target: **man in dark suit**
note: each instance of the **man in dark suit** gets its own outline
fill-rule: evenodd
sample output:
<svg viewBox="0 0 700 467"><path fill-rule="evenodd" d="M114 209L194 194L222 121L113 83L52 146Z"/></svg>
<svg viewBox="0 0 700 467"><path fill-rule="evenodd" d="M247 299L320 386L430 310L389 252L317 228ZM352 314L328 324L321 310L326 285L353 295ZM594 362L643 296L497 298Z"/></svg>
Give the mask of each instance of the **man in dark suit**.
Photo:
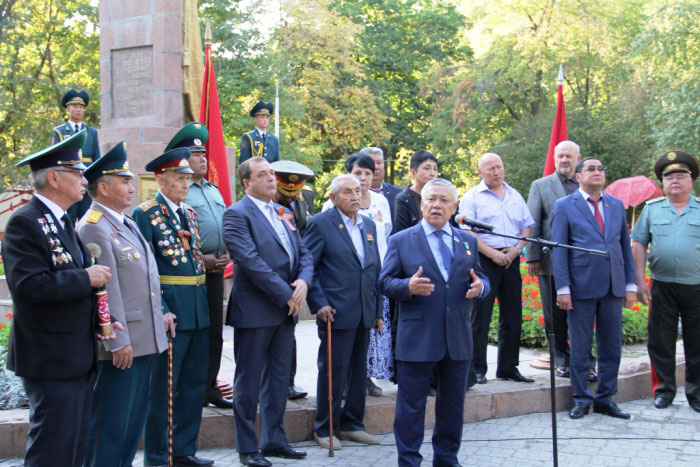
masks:
<svg viewBox="0 0 700 467"><path fill-rule="evenodd" d="M369 156L374 160L375 168L370 189L376 193L383 195L389 203L392 219L393 221L394 213L394 205L396 196L402 191L400 187L384 182L386 172L384 154L381 148L375 147L365 147L360 152Z"/></svg>
<svg viewBox="0 0 700 467"><path fill-rule="evenodd" d="M84 172L93 201L92 206L78 224L77 231L97 263L109 267L113 274L106 288L109 299L110 314L127 328L116 334L115 340L106 342L98 347L99 365L94 391L87 451L84 466L127 466L131 464L138 449L145 423L152 368L156 361L156 356L168 348L165 325L174 333L174 317L173 313L161 314L161 292L156 261L152 251L134 223L122 212L130 207L135 190L132 184L133 175L129 170L124 141L118 143Z"/></svg>
<svg viewBox="0 0 700 467"><path fill-rule="evenodd" d="M13 317L9 342L7 366L21 378L30 403L30 422L24 466L80 466L84 459L94 377L97 364L97 341L95 335L97 316L94 288L104 286L111 278L109 268L101 265L90 266L90 254L76 234L65 210L83 196L86 183L82 173L85 167L80 160L80 150L86 140L87 132L81 131L57 144L25 158L17 166L30 165L32 182L35 194L31 201L13 214L7 224L2 244L2 254L8 287L13 300Z"/></svg>
<svg viewBox="0 0 700 467"><path fill-rule="evenodd" d="M305 189L305 181L314 176L314 172L304 165L294 161L285 160L275 162L271 164L276 176L277 190L273 200L291 211L294 217L295 225L303 239L309 217L314 213L314 193L309 189ZM304 398L309 394L295 384L295 378L297 366L297 349L296 340L294 337L288 392L288 400L295 400Z"/></svg>
<svg viewBox="0 0 700 467"><path fill-rule="evenodd" d="M263 157L254 157L241 164L237 170L245 192L244 197L225 211L223 221L224 238L235 265L236 271L232 293L228 308L227 324L234 326L234 356L236 364L234 383L233 407L237 448L241 463L252 466L271 466L264 455L296 459L303 459L307 453L290 448L287 440L283 423L291 361L292 344L296 317L300 312L313 276L312 257L302 243L290 212L272 201L277 189L273 168ZM259 451L254 427L259 399L261 415L260 440L262 455Z"/></svg>
<svg viewBox="0 0 700 467"><path fill-rule="evenodd" d="M154 199L143 202L132 211L132 215L142 235L154 251L160 277L163 314L172 313L177 317L177 332L172 334L173 344L172 374L173 378L173 462L176 467L213 465L213 460L196 457L196 443L201 421L207 379L209 346L209 317L205 271L196 211L183 202L187 198L192 171L188 161L191 154L189 148L176 148L165 152L148 163L145 169L153 172L160 189ZM159 355L153 369L144 442L144 461L151 466L168 464L168 354L164 353Z"/></svg>
<svg viewBox="0 0 700 467"><path fill-rule="evenodd" d="M551 240L551 218L554 201L577 191L579 186L575 176L575 167L580 158L580 150L578 145L571 141L562 141L554 148L555 173L536 180L531 184L527 205L535 223L531 228L531 237ZM553 350L557 376L570 377L569 362L568 327L565 311L556 307L556 292L551 267L551 255L543 259L542 246L529 242L526 251L527 266L529 275L538 277L544 318L547 331L555 334ZM595 360L591 353L589 360L589 381L596 381Z"/></svg>
<svg viewBox="0 0 700 467"><path fill-rule="evenodd" d="M310 221L304 242L314 257L314 280L308 299L311 312L317 315L318 334L321 341L318 354L317 408L314 426L314 438L321 447L329 448L330 423L339 426L340 438L367 444L380 444L377 439L365 431L363 420L365 407L367 368L366 364L370 329L375 328L380 334L383 326L381 298L376 289L381 263L376 240L376 226L371 219L359 214L361 193L359 180L349 173L337 177L331 182L330 198L335 207L314 216ZM328 408L328 362L327 349L329 338L332 338L333 418L331 422ZM332 335L328 336L326 322L332 321ZM341 410L342 395L347 385L347 393L344 406ZM340 442L334 440L334 449L341 449Z"/></svg>
<svg viewBox="0 0 700 467"><path fill-rule="evenodd" d="M84 116L85 110L89 102L89 96L87 92L83 90L70 89L62 97L62 105L67 111L69 118L64 124L54 127L51 133L50 142L51 146L70 136L75 134L84 129L87 129L87 139L82 149L81 158L82 162L87 166L98 160L100 156L98 134L96 129L84 123ZM90 196L86 193L83 198L68 209L68 215L75 224L85 213L89 209L91 202Z"/></svg>
<svg viewBox="0 0 700 467"><path fill-rule="evenodd" d="M251 109L250 114L254 121L256 128L249 132L244 134L241 140L240 147L239 164L253 157L263 157L270 163L280 160L279 147L279 141L278 137L267 130L271 116L274 112L274 104L267 102L261 100Z"/></svg>
<svg viewBox="0 0 700 467"><path fill-rule="evenodd" d="M477 241L474 237L450 226L449 221L457 207L457 192L449 181L437 178L427 183L422 191L421 209L423 218L420 224L391 236L378 284L380 292L400 301L396 357L398 361L398 390L394 428L399 456L399 466L420 466L422 459L420 449L423 442L425 405L434 368L438 368L438 379L433 446L433 465L458 466L457 456L461 442L465 393L472 352L472 336L469 313L470 300L489 293L489 283L480 266Z"/></svg>
<svg viewBox="0 0 700 467"><path fill-rule="evenodd" d="M579 190L555 202L552 217L552 241L579 247L607 251L606 257L557 247L553 252L552 263L557 294L557 306L568 313L570 345L571 380L575 405L570 412L570 418L577 419L587 414L592 403L594 412L625 419L630 418L629 414L618 408L612 398L617 393L617 378L622 350L621 308L631 306L635 303L636 279L625 212L621 200L602 193L605 183L605 169L598 158L585 158L576 165L576 176L580 186ZM596 331L598 355L598 385L594 397L588 385L588 354L591 348L594 323Z"/></svg>

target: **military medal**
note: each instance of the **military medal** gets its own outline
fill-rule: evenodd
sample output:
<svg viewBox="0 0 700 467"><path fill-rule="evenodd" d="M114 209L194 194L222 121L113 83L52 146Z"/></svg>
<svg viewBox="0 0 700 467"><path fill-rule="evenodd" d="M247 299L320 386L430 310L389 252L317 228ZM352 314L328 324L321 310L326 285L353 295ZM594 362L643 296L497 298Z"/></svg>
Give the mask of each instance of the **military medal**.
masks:
<svg viewBox="0 0 700 467"><path fill-rule="evenodd" d="M134 255L133 255L136 260L139 260L141 256L138 252L134 252Z"/></svg>
<svg viewBox="0 0 700 467"><path fill-rule="evenodd" d="M184 257L180 260L184 263L188 262L187 261L187 258L185 257Z"/></svg>
<svg viewBox="0 0 700 467"><path fill-rule="evenodd" d="M174 267L178 266L178 261L174 259L173 259L171 263Z"/></svg>

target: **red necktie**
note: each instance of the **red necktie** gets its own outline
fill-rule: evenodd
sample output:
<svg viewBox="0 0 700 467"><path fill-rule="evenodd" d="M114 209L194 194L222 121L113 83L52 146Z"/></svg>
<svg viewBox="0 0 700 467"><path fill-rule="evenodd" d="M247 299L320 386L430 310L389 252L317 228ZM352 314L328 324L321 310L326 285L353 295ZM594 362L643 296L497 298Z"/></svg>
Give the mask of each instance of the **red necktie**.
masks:
<svg viewBox="0 0 700 467"><path fill-rule="evenodd" d="M598 208L598 204L602 201L602 198L596 201L589 197L588 200L593 206L594 208L594 216L597 223L602 233L605 234L604 228L604 224L603 219Z"/></svg>

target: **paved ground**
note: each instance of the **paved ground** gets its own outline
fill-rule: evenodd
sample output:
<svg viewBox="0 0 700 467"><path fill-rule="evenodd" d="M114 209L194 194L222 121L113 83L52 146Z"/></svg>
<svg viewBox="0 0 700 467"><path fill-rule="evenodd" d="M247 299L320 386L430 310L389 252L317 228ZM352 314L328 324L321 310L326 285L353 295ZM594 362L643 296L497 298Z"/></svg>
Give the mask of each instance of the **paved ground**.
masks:
<svg viewBox="0 0 700 467"><path fill-rule="evenodd" d="M581 420L570 420L566 412L557 412L559 464L563 466L633 466L638 467L687 466L699 464L700 444L700 415L688 407L682 387L674 403L669 409L659 410L655 409L650 398L618 404L632 414L632 420L626 421L592 413ZM463 466L552 466L551 414L532 414L517 417L490 420L464 425L459 461ZM342 450L335 452L335 457L329 459L328 451L311 442L295 443L294 447L308 451L308 457L302 461L291 461L280 459L270 459L275 465L316 466L334 465L343 466L375 466L380 467L396 465L397 455L393 433L380 435L381 445L370 447L344 441ZM235 449L212 449L198 452L200 456L215 460L218 467L240 466ZM426 430L422 453L427 465L431 465L432 449L430 442L431 430ZM21 466L21 458L0 460L0 467ZM134 466L142 466L142 452L138 452Z"/></svg>

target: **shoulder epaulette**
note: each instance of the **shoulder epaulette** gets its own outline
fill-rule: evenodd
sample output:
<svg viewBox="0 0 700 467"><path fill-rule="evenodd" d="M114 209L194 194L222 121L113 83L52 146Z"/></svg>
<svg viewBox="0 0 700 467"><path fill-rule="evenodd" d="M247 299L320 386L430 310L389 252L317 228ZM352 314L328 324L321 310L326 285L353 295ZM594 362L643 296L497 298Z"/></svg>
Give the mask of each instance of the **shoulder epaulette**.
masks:
<svg viewBox="0 0 700 467"><path fill-rule="evenodd" d="M654 199L648 200L646 202L647 205L655 203L663 200L667 198L664 196L661 197L658 197Z"/></svg>
<svg viewBox="0 0 700 467"><path fill-rule="evenodd" d="M89 223L96 224L100 219L103 215L103 212L94 210L96 211L93 211L87 216L86 221Z"/></svg>
<svg viewBox="0 0 700 467"><path fill-rule="evenodd" d="M143 211L147 211L159 205L158 201L155 199L150 199L138 205L137 207Z"/></svg>
<svg viewBox="0 0 700 467"><path fill-rule="evenodd" d="M304 185L302 189L303 190L310 191L308 192L313 192L313 189L311 187Z"/></svg>

